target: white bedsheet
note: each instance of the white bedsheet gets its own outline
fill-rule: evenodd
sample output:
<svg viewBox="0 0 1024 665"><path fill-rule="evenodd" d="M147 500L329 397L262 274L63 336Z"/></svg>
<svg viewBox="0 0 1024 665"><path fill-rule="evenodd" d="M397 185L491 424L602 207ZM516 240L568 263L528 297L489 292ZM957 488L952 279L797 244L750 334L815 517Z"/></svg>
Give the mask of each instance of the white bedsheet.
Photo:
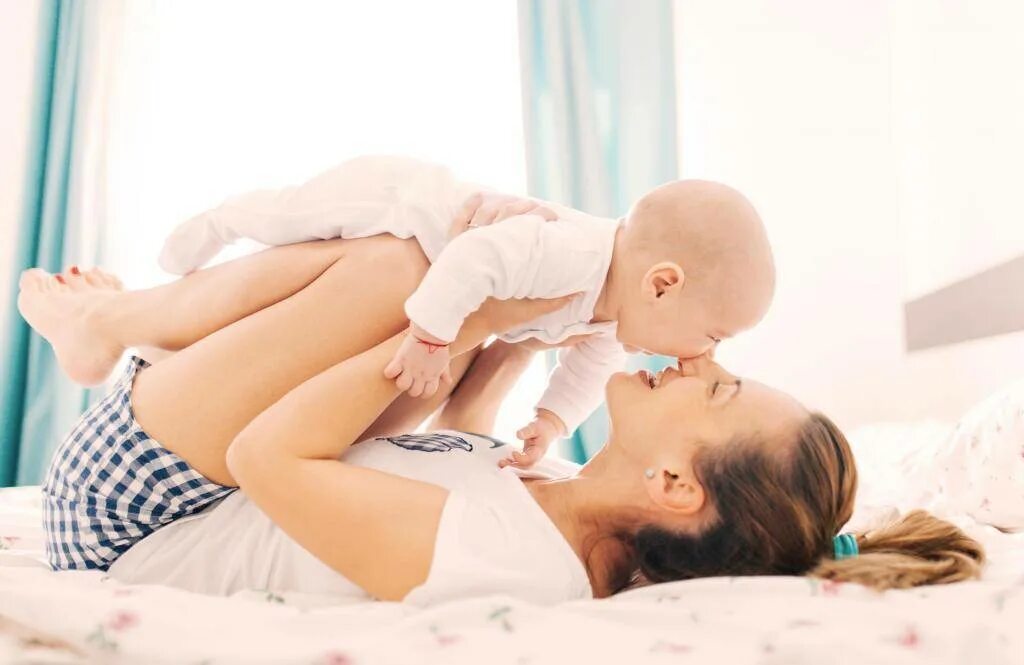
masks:
<svg viewBox="0 0 1024 665"><path fill-rule="evenodd" d="M42 565L37 488L0 490L0 614L70 644L77 652L45 652L52 662L197 663L313 663L317 664L400 663L704 663L977 663L1023 665L1024 657L1024 534L1005 534L989 527L968 526L987 546L992 562L982 581L879 595L859 587L799 578L719 578L667 584L622 594L610 600L573 602L544 608L501 597L481 598L420 610L389 602L329 607L322 598L272 595L254 590L229 598L203 596L167 588L122 585L97 572L52 573ZM47 662L39 649L0 634L0 662Z"/></svg>

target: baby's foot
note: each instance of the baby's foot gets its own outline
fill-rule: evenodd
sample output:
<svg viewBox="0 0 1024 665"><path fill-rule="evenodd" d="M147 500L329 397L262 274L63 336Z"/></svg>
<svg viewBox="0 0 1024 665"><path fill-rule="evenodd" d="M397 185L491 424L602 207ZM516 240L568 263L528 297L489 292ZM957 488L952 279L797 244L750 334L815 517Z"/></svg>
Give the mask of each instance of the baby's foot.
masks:
<svg viewBox="0 0 1024 665"><path fill-rule="evenodd" d="M33 329L50 343L63 370L75 382L87 386L102 383L109 375L124 351L123 347L101 331L97 315L123 287L118 278L98 269L83 271L73 267L64 273L53 275L39 269L27 270L21 274L18 302L19 311Z"/></svg>

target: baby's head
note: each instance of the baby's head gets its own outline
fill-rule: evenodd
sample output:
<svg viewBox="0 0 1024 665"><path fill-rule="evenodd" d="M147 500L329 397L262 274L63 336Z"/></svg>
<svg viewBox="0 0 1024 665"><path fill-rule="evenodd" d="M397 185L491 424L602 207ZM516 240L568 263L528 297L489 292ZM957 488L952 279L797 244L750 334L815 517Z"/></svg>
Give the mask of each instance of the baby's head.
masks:
<svg viewBox="0 0 1024 665"><path fill-rule="evenodd" d="M771 249L762 222L750 202L737 191L719 183L697 180L682 180L663 185L644 196L631 208L617 244L614 280L618 294L618 339L629 349L685 358L701 355L722 339L731 337L759 323L767 311L774 293L775 273Z"/></svg>

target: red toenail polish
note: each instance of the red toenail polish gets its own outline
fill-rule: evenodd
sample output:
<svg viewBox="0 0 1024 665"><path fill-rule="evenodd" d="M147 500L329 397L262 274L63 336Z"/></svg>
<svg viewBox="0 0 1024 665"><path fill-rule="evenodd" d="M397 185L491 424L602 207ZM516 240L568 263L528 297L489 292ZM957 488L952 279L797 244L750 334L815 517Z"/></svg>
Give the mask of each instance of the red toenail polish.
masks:
<svg viewBox="0 0 1024 665"><path fill-rule="evenodd" d="M64 276L57 274L59 275L55 275L56 280L61 284L65 284L66 283L64 278L62 277Z"/></svg>
<svg viewBox="0 0 1024 665"><path fill-rule="evenodd" d="M75 275L80 275L80 271L78 267L77 266L73 266L70 268L70 272Z"/></svg>

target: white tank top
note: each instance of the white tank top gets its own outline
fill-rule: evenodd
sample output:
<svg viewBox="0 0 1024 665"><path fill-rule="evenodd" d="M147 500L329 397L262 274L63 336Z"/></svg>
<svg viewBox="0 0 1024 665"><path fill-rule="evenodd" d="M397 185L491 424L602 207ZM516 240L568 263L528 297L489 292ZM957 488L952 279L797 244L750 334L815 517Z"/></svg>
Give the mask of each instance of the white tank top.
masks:
<svg viewBox="0 0 1024 665"><path fill-rule="evenodd" d="M441 515L431 567L426 581L407 595L404 601L419 605L488 594L505 594L541 604L593 597L585 568L562 535L523 484L522 477L556 478L574 474L577 465L549 458L527 471L497 468L497 461L508 454L509 446L495 439L461 432L445 431L378 438L355 445L342 457L347 463L439 485L450 491ZM368 599L366 592L315 558L271 522L242 492L236 492L212 507L161 528L129 549L110 568L112 577L130 583L164 584L202 593L228 595L247 589L324 595L341 602Z"/></svg>

